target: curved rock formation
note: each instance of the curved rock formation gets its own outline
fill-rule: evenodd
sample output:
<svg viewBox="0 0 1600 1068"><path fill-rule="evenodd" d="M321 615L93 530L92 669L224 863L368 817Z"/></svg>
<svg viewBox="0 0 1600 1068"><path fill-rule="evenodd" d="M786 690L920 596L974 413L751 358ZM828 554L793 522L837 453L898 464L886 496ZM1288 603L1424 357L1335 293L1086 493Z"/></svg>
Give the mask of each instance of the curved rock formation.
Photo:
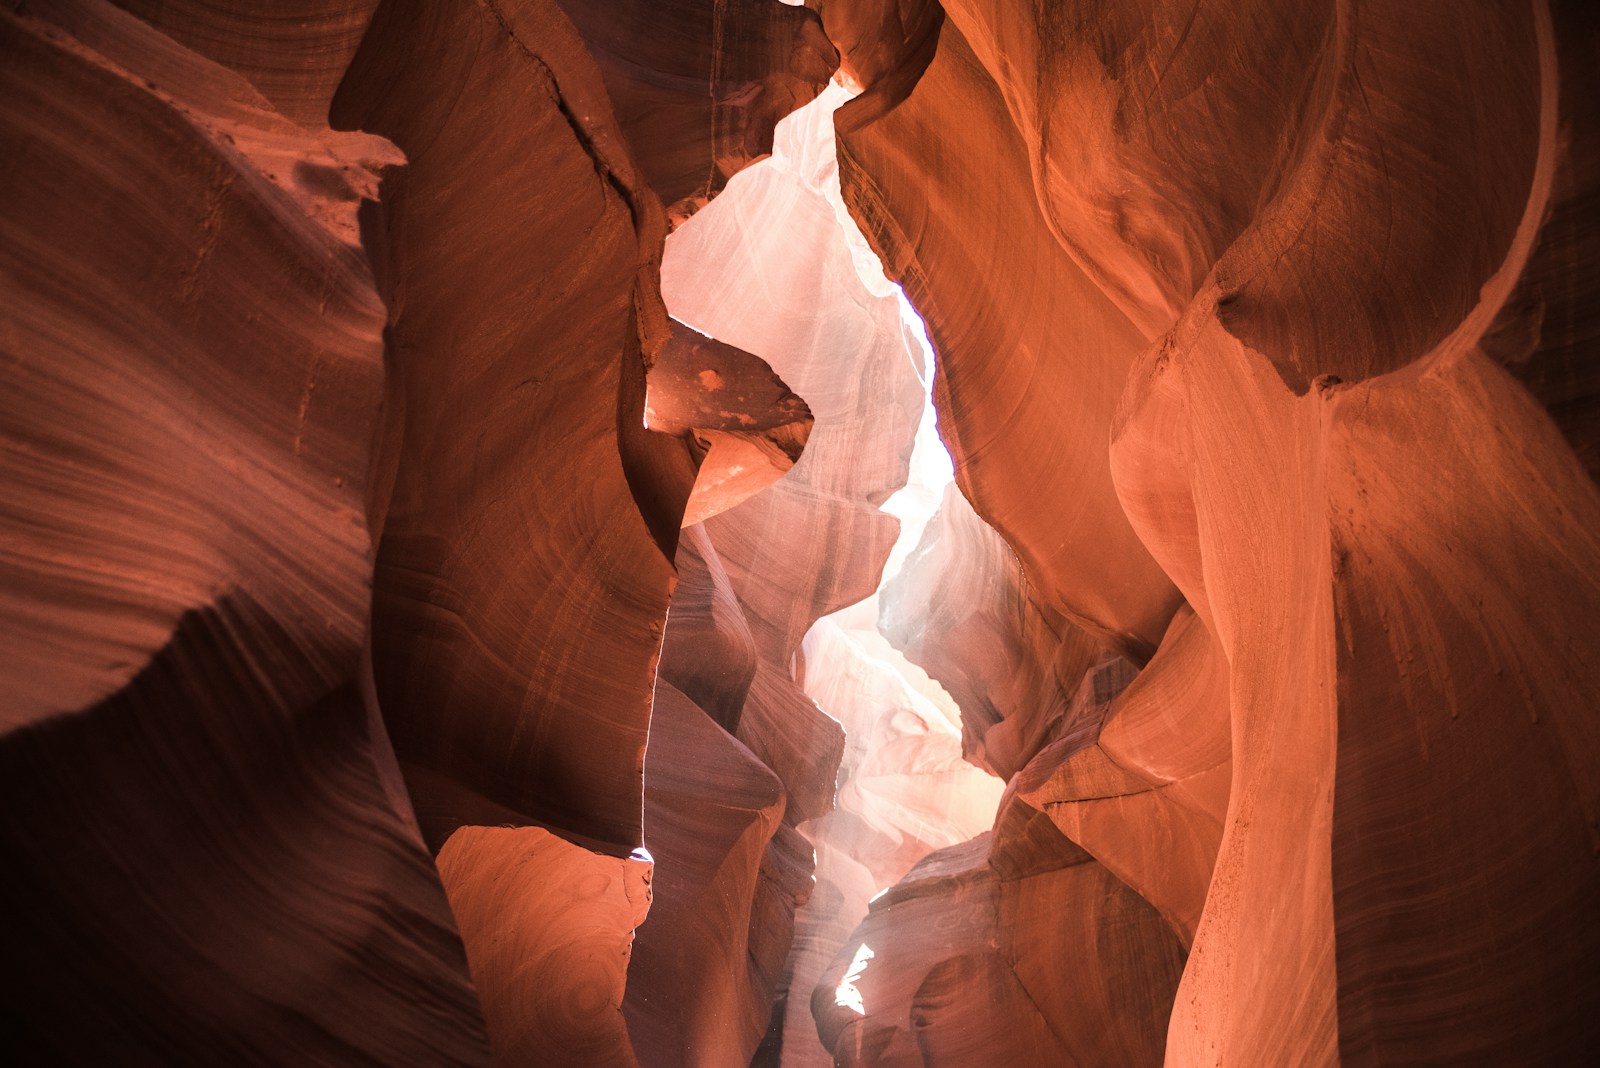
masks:
<svg viewBox="0 0 1600 1068"><path fill-rule="evenodd" d="M1159 1060L1166 1020L1181 968L1182 950L1151 907L1058 834L1052 843L1014 855L999 869L986 855L997 843L987 836L932 854L880 899L820 982L812 1001L822 1039L839 1065L921 1066L931 1064L1137 1064Z"/></svg>
<svg viewBox="0 0 1600 1068"><path fill-rule="evenodd" d="M1228 804L1231 766L1228 709L1228 669L1212 637L1187 606L1180 611L1147 668L1112 700L1113 665L1089 677L1079 691L1084 707L1063 721L1063 736L1039 754L1011 784L1010 800L1048 816L1068 839L1077 843L1163 914L1187 947L1192 941L1208 894Z"/></svg>
<svg viewBox="0 0 1600 1068"><path fill-rule="evenodd" d="M1111 414L1145 338L1051 235L1039 212L1030 177L1026 144L1011 124L1003 99L959 33L948 22L940 32L938 53L907 100L878 118L874 87L839 112L841 181L862 229L923 317L941 364L934 390L942 434L955 462L957 483L982 517L1009 541L1046 604L1140 661L1149 658L1179 597L1126 521L1112 484L1107 459ZM933 143L944 147L931 167L921 154ZM1070 508L1041 509L1040 501L1070 502Z"/></svg>
<svg viewBox="0 0 1600 1068"><path fill-rule="evenodd" d="M298 123L314 127L326 124L331 102L381 0L205 0L113 0L119 6L181 44L243 76L285 116Z"/></svg>
<svg viewBox="0 0 1600 1068"><path fill-rule="evenodd" d="M664 682L657 685L647 761L646 828L656 864L650 922L641 928L628 975L629 1031L644 1064L701 1065L746 1064L767 1027L773 993L766 973L751 951L754 906L763 861L785 811L784 791L776 775L683 695Z"/></svg>
<svg viewBox="0 0 1600 1068"><path fill-rule="evenodd" d="M913 554L884 591L879 626L892 644L936 679L961 708L964 751L969 758L1009 781L1070 719L1067 708L1085 674L1101 653L1095 639L1038 600L1013 552L952 484Z"/></svg>
<svg viewBox="0 0 1600 1068"><path fill-rule="evenodd" d="M381 385L383 311L356 238L355 204L398 153L380 138L294 125L241 79L104 4L80 3L51 12L69 30L0 11L0 203L0 340L5 360L0 628L5 634L0 710L0 851L8 873L0 897L15 967L5 970L0 1045L26 1063L215 1063L271 1054L281 1062L367 1057L388 1062L482 1063L484 1030L451 917L403 794L384 732L357 690L368 604L367 457Z"/></svg>
<svg viewBox="0 0 1600 1068"><path fill-rule="evenodd" d="M645 177L675 223L687 218L720 192L731 176L771 152L776 122L815 97L837 65L837 58L815 15L801 7L764 0L563 0L562 5L577 27L601 71L620 126Z"/></svg>
<svg viewBox="0 0 1600 1068"><path fill-rule="evenodd" d="M1473 11L1345 3L1301 10L1173 5L1119 20L1111 5L1074 4L1040 16L1004 5L950 2L934 59L903 102L840 116L846 199L926 317L947 377L941 422L969 494L1009 538L1052 601L1136 651L1150 627L1106 626L1139 600L1091 603L1133 590L1126 565L1068 572L1081 559L1106 560L1117 524L1075 526L1089 481L1052 491L1045 480L1078 462L1107 475L1133 532L1196 612L1142 674L1115 743L1045 749L1016 787L1194 938L1164 1054L1172 1064L1570 1059L1593 1042L1595 903L1596 738L1586 710L1594 632L1593 485L1539 407L1481 352L1485 336L1581 405L1585 386L1559 363L1582 329L1561 325L1536 342L1531 292L1568 307L1587 283L1526 274L1538 250L1571 241L1570 216L1547 210L1561 173L1569 199L1586 186L1560 136L1591 109L1558 88L1560 55L1546 5L1504 4ZM912 170L953 114L985 117L958 127L1001 172L990 200L959 167L917 184ZM1028 406L1037 395L1094 409L1061 424L1050 468L990 458L1030 442ZM1059 264L999 286L973 287L1017 262ZM1567 53L1589 28L1556 4ZM988 336L1053 323L1051 342ZM1103 436L1072 437L1084 419L1107 419ZM1231 788L1223 775L1222 721L1231 736ZM1214 640L1204 659L1177 650Z"/></svg>
<svg viewBox="0 0 1600 1068"><path fill-rule="evenodd" d="M379 699L401 760L441 774L498 809L495 816L461 813L460 823L499 823L506 811L586 838L623 854L641 844L642 768L654 664L672 582L671 565L639 510L621 425L630 402L642 406L643 337L665 325L634 317L652 280L641 250L662 239L660 215L636 215L640 194L618 133L606 122L599 74L553 0L511 8L465 3L382 6L334 104L338 124L386 132L407 154L407 166L385 182L380 272L390 300L391 383L381 470L392 480L374 579L374 663ZM677 527L693 470L680 446L676 483L643 489L660 527ZM524 472L512 493L496 480L461 476L482 464ZM645 472L660 446L641 430L630 441ZM523 136L490 140L482 130L516 114ZM566 253L531 278L517 266L558 249ZM560 290L539 285L544 274L563 279ZM595 118L575 128L572 114L586 111Z"/></svg>
<svg viewBox="0 0 1600 1068"><path fill-rule="evenodd" d="M1585 0L1145 0L808 0L116 0L0 4L0 915L11 964L0 979L0 1062L723 1066L1586 1063L1600 1043L1600 375L1596 8ZM936 414L959 484L936 520L924 417L932 354L897 279L937 348Z"/></svg>
<svg viewBox="0 0 1600 1068"><path fill-rule="evenodd" d="M472 970L492 1039L495 1064L571 1063L589 1065L637 1066L621 1010L633 931L643 921L651 903L651 864L640 859L607 857L571 843L540 828L503 828L468 826L454 832L438 854L438 868L470 955Z"/></svg>

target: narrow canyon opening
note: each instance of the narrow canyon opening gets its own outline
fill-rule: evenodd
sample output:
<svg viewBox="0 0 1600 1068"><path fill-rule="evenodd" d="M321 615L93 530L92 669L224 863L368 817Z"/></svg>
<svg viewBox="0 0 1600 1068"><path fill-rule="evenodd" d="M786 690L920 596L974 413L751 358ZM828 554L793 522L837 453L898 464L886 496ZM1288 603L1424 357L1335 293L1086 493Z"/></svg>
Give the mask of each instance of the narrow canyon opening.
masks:
<svg viewBox="0 0 1600 1068"><path fill-rule="evenodd" d="M811 992L875 899L931 851L968 841L990 828L1004 783L962 757L961 710L941 685L888 641L879 626L888 587L911 610L914 635L950 569L966 566L958 551L996 548L1000 540L950 541L958 555L928 560L934 546L921 544L940 508L955 509L952 463L938 435L932 397L934 354L921 320L861 234L840 195L833 129L834 111L856 94L836 78L812 101L777 123L772 154L735 175L715 200L681 224L667 240L661 282L669 314L694 330L757 355L806 400L816 421L801 458L779 483L684 535L697 562L684 572L668 621L661 679L681 679L690 659L698 676L742 677L743 664L714 662L730 642L707 640L699 607L724 593L728 614L788 615L804 635L796 648L770 643L759 621L752 637L759 668L798 688L840 743L837 773L806 785L826 791L795 826L815 858L813 884L795 913L792 949L782 965L772 1023L755 1064L831 1065L833 1054L817 1041ZM764 588L743 602L716 552L721 543L748 554L747 537L782 570L734 570ZM646 845L651 844L651 756L646 752ZM654 939L643 929L634 957L648 965ZM643 1023L633 1031L637 1041L660 1037ZM649 1008L627 999L623 1006L641 1020ZM740 624L725 617L711 626L737 630ZM655 909L671 892L657 883ZM843 984L836 1004L852 1003Z"/></svg>
<svg viewBox="0 0 1600 1068"><path fill-rule="evenodd" d="M0 936L0 1063L645 1068L1587 1064L1600 1044L1600 27L1593 0L1059 0L16 0L0 4Z"/></svg>

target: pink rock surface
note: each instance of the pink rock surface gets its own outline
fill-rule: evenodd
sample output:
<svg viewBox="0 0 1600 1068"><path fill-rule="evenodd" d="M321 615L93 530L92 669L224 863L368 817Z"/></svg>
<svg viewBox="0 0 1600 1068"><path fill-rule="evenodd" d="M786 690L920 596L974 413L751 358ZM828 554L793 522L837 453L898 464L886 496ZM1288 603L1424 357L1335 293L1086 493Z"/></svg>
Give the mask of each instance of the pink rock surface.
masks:
<svg viewBox="0 0 1600 1068"><path fill-rule="evenodd" d="M494 1064L511 1065L558 1063L631 1067L637 1065L621 1009L634 928L641 923L650 907L652 864L640 859L607 857L577 846L541 828L474 827L455 832L438 855L438 867L460 927L490 1033Z"/></svg>
<svg viewBox="0 0 1600 1068"><path fill-rule="evenodd" d="M1596 10L1582 0L1426 2L772 0L171 0L12 2L0 10L0 908L15 964L0 975L0 1059L8 1063L788 1065L1585 1063L1600 1042L1600 558ZM923 417L935 351L937 417L959 484L935 522Z"/></svg>
<svg viewBox="0 0 1600 1068"><path fill-rule="evenodd" d="M0 1046L19 1063L236 1063L242 1060L484 1063L484 1028L452 917L400 786L386 736L357 687L368 606L367 452L382 386L382 306L356 238L355 204L399 153L380 138L292 124L241 79L104 4L53 5L54 24L0 12L0 346L4 351L0 596L0 798L7 947Z"/></svg>

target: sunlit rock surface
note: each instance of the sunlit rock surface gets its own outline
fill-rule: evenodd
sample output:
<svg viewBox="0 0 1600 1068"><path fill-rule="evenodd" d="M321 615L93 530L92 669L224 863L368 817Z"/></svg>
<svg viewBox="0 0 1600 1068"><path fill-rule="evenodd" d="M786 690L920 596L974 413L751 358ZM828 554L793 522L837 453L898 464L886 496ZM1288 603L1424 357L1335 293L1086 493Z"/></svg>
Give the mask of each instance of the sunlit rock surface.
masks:
<svg viewBox="0 0 1600 1068"><path fill-rule="evenodd" d="M830 1064L829 1051L815 1041L809 994L867 912L869 904L930 852L966 841L989 829L1002 788L1001 781L963 760L957 710L947 696L876 633L877 597L825 618L807 635L805 689L826 711L839 718L847 733L834 811L802 827L817 849L817 891L800 915L791 970L781 1064L792 1067Z"/></svg>
<svg viewBox="0 0 1600 1068"><path fill-rule="evenodd" d="M465 941L497 1064L567 1063L632 1068L638 1064L620 1011L633 934L650 909L652 864L643 859L609 857L590 851L537 827L464 827L450 837L438 855L438 868Z"/></svg>
<svg viewBox="0 0 1600 1068"><path fill-rule="evenodd" d="M964 748L968 758L1008 780L1069 720L1068 707L1087 670L1102 653L1098 641L1041 602L1011 548L975 512L953 483L946 489L938 511L902 570L884 589L879 626L892 644L937 679L961 709Z"/></svg>
<svg viewBox="0 0 1600 1068"><path fill-rule="evenodd" d="M752 910L763 930L728 928L723 899L695 881L675 891L668 883L669 856L710 849L704 828L687 844L692 825L663 822L646 837L657 856L663 895L679 894L680 923L729 929L734 953L706 960L716 978L684 982L685 953L677 941L641 934L640 959L654 961L628 989L636 1034L661 1038L640 1056L661 1064L748 1063L786 982L795 909L811 896L809 845L794 829L831 811L846 734L839 719L796 682L801 642L817 617L872 594L900 524L878 507L906 482L913 437L923 406L914 346L893 291L878 272L875 292L856 273L865 247L852 247L845 235L842 203L825 192L834 172L828 137L831 110L845 94L830 88L828 97L779 126L774 156L737 176L718 200L676 231L663 269L663 291L674 317L761 358L804 398L816 420L794 469L764 492L686 531L679 548L683 616L674 603L660 670L734 737L721 740L777 776L782 824L756 824L751 833L772 840L764 855L728 845L720 878L754 875ZM715 764L664 743L650 761L673 762L670 779L713 796L726 789ZM737 977L721 999L706 995L705 985L740 976L751 967L750 983ZM660 687L656 699L680 707L682 696ZM800 884L791 858L805 857Z"/></svg>
<svg viewBox="0 0 1600 1068"><path fill-rule="evenodd" d="M1577 5L1400 6L1160 5L1134 19L1110 4L1065 4L1043 16L1002 4L948 3L935 57L907 97L893 78L839 116L846 199L924 316L941 357L942 423L964 489L1009 540L1056 607L1139 655L1168 635L1096 745L1070 754L1053 742L1015 789L1149 901L1192 946L1166 1038L1169 1063L1570 1061L1595 1043L1600 889L1596 692L1595 486L1545 410L1490 358L1505 359L1550 404L1569 440L1586 450L1589 388L1568 355L1590 331L1576 307L1592 289L1592 266L1550 275L1552 249L1594 248L1572 211L1593 181L1585 138L1594 105L1572 91L1593 73L1560 61L1595 32ZM1007 460L1008 449L1044 448L1027 414L1039 395L1086 408L1052 423L1051 463ZM1155 561L1195 614L1157 628L1171 611L1145 561ZM994 160L993 172L924 163L939 158ZM1049 480L1081 463L1094 473L1053 490ZM1076 523L1115 504L1120 522Z"/></svg>
<svg viewBox="0 0 1600 1068"><path fill-rule="evenodd" d="M0 905L13 964L0 979L0 1062L26 1064L956 1065L1579 1064L1600 1047L1600 396L1597 6L1584 0L1001 2L994 0L171 0L13 0L0 6ZM931 476L929 376L958 491Z"/></svg>

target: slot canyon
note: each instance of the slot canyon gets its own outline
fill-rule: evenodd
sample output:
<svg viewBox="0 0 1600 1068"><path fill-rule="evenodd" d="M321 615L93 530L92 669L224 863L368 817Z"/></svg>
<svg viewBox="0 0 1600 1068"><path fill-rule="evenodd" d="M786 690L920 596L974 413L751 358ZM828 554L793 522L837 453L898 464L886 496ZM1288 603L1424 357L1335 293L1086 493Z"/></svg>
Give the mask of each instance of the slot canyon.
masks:
<svg viewBox="0 0 1600 1068"><path fill-rule="evenodd" d="M949 1068L1600 1064L1600 3L1565 0L0 0L0 1064L496 1066L519 1068Z"/></svg>

